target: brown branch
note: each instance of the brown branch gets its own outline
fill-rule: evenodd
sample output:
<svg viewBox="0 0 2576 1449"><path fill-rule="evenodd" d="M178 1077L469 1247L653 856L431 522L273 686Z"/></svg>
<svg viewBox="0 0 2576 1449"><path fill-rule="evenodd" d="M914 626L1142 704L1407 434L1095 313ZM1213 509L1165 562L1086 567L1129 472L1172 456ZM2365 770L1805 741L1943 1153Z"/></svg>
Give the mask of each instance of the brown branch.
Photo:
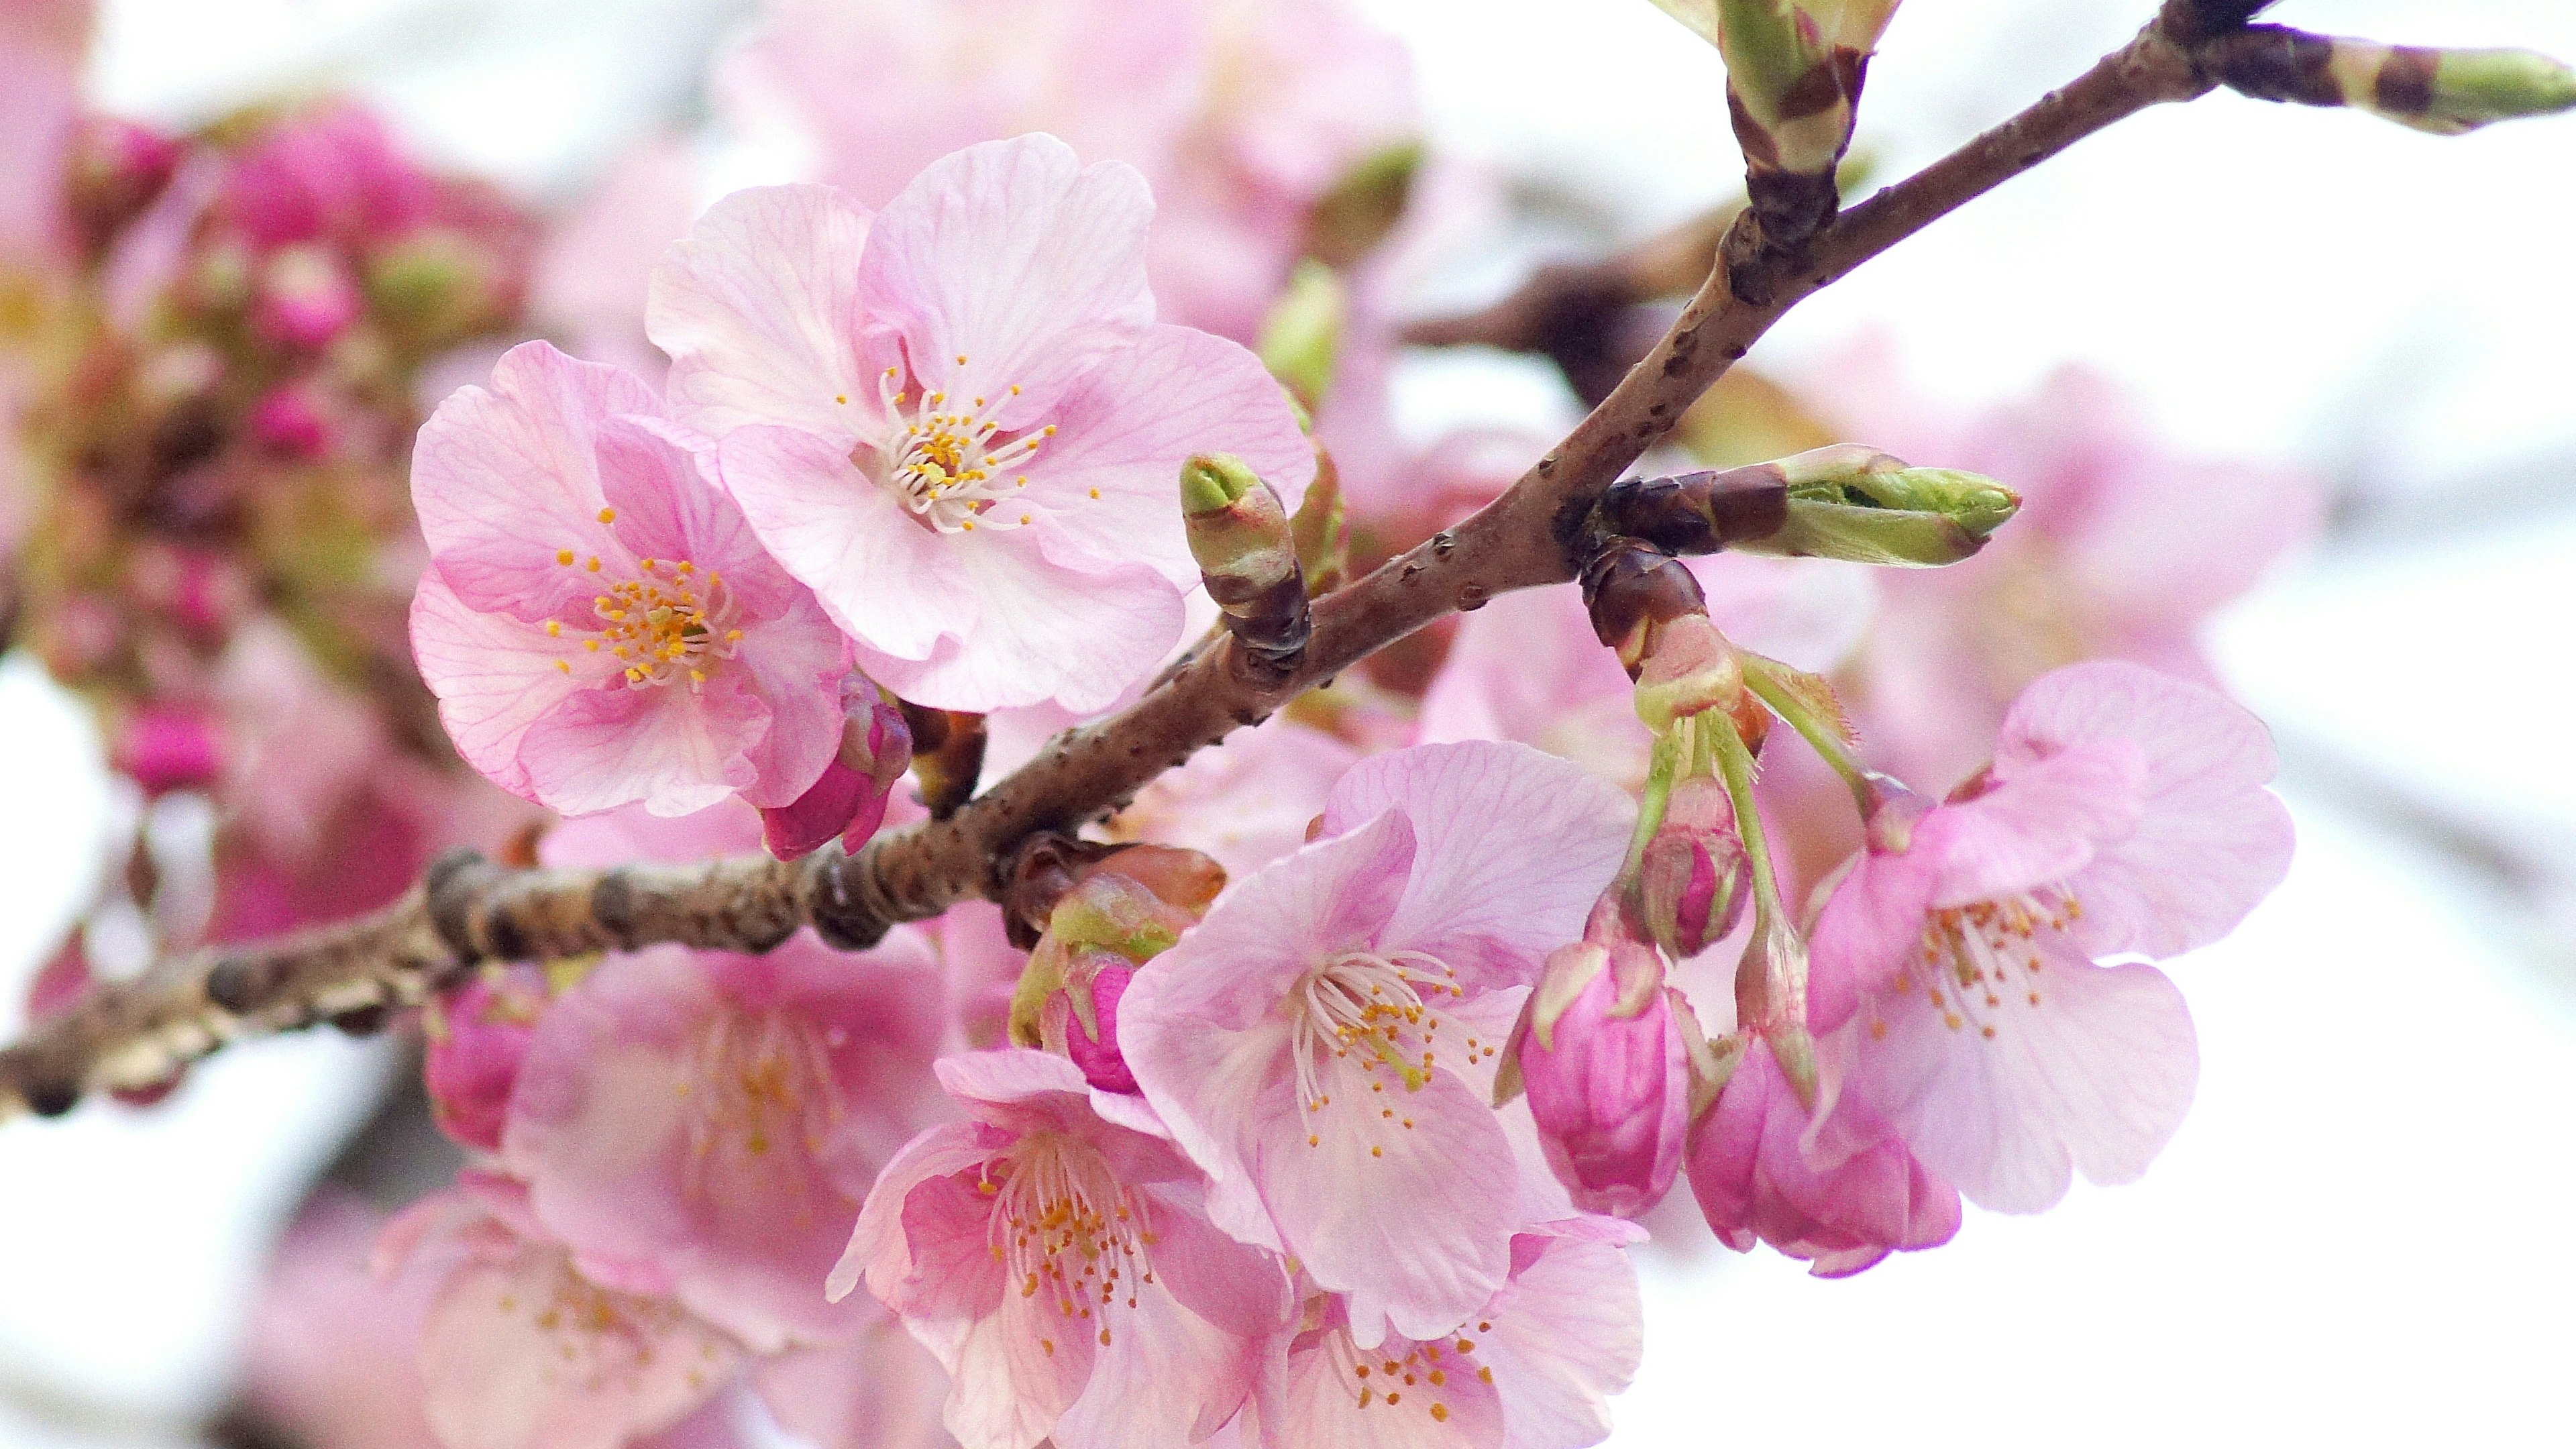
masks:
<svg viewBox="0 0 2576 1449"><path fill-rule="evenodd" d="M683 868L635 865L600 871L518 870L459 855L436 865L420 891L378 917L260 948L188 959L98 998L0 1054L0 1117L19 1107L63 1111L85 1090L149 1083L234 1036L308 1022L328 1012L411 1002L478 960L560 957L667 941L705 949L766 950L806 923L845 947L871 944L895 923L932 918L962 899L1001 893L999 873L1019 842L1040 831L1070 832L1120 806L1156 775L1447 612L1476 609L1500 592L1571 580L1569 548L1602 492L1791 306L1958 206L2094 132L2154 104L2197 97L2211 86L2160 20L2070 84L1912 178L1855 207L1797 252L1753 251L1749 264L1714 270L1659 343L1555 449L1490 506L1313 605L1311 640L1295 669L1260 669L1228 638L1203 651L1117 717L1060 734L1037 758L949 816L881 836L850 857L830 847L795 862L740 856Z"/></svg>

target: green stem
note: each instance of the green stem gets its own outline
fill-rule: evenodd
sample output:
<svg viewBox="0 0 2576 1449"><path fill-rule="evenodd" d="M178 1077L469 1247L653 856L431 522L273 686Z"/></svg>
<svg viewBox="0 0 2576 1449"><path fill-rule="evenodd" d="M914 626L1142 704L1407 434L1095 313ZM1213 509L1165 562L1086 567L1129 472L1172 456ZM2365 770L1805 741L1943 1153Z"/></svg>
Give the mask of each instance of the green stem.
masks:
<svg viewBox="0 0 2576 1449"><path fill-rule="evenodd" d="M1731 719L1720 711L1709 711L1693 718L1713 726L1702 731L1714 753L1716 772L1723 778L1737 821L1753 881L1758 932L1766 921L1787 921L1788 917L1780 901L1770 853L1753 794L1755 762Z"/></svg>
<svg viewBox="0 0 2576 1449"><path fill-rule="evenodd" d="M1673 786L1679 776L1687 743L1683 737L1688 726L1687 719L1676 728L1656 737L1649 772L1641 793L1638 817L1620 873L1613 888L1624 893L1636 882L1646 848L1664 820Z"/></svg>
<svg viewBox="0 0 2576 1449"><path fill-rule="evenodd" d="M1787 688L1765 661L1747 658L1745 672L1746 685L1776 715L1791 726L1841 778L1851 792L1860 815L1865 823L1880 804L1877 788L1872 784L1868 768L1855 758L1838 730L1807 707L1794 691Z"/></svg>

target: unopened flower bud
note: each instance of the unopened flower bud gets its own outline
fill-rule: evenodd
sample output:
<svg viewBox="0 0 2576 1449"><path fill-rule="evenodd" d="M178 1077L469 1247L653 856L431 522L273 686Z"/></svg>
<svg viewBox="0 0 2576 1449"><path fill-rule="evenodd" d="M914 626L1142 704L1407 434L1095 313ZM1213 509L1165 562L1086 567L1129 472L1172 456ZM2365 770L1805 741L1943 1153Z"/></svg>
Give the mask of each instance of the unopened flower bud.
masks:
<svg viewBox="0 0 2576 1449"><path fill-rule="evenodd" d="M1348 314L1347 290L1333 269L1309 257L1298 262L1286 291L1264 319L1257 349L1265 366L1308 409L1315 407L1332 384Z"/></svg>
<svg viewBox="0 0 2576 1449"><path fill-rule="evenodd" d="M1406 212L1426 150L1420 142L1402 142L1369 154L1352 167L1316 202L1308 216L1305 253L1332 268L1348 268L1363 259L1393 231Z"/></svg>
<svg viewBox="0 0 2576 1449"><path fill-rule="evenodd" d="M93 255L104 252L119 231L148 208L170 182L182 154L179 142L154 129L125 119L91 114L75 123L68 147L65 167L70 215L83 249Z"/></svg>
<svg viewBox="0 0 2576 1449"><path fill-rule="evenodd" d="M1612 929L1588 931L1586 940L1558 948L1545 965L1512 1048L1516 1072L1529 1101L1546 1158L1580 1209L1635 1217L1662 1199L1681 1168L1688 1132L1691 1088L1684 1020L1690 1009L1665 985L1663 962L1653 948Z"/></svg>
<svg viewBox="0 0 2576 1449"><path fill-rule="evenodd" d="M355 324L364 306L357 287L340 263L327 249L310 244L283 248L268 260L261 274L254 320L260 331L273 342L300 349L319 350Z"/></svg>
<svg viewBox="0 0 2576 1449"><path fill-rule="evenodd" d="M912 764L912 738L900 707L879 697L873 686L855 681L844 690L845 725L840 748L813 786L789 805L762 809L764 843L776 859L795 860L837 837L847 850L857 851L882 825L891 791Z"/></svg>
<svg viewBox="0 0 2576 1449"><path fill-rule="evenodd" d="M1667 800L1663 821L1643 851L1636 887L1637 914L1654 941L1676 960L1688 960L1723 939L1740 921L1750 894L1746 888L1747 856L1732 804L1721 781L1701 775L1676 784Z"/></svg>
<svg viewBox="0 0 2576 1449"><path fill-rule="evenodd" d="M437 1125L459 1144L488 1151L498 1151L512 1093L548 997L544 974L525 966L479 975L432 1004L426 1019L425 1083Z"/></svg>
<svg viewBox="0 0 2576 1449"><path fill-rule="evenodd" d="M1080 1066L1090 1084L1103 1090L1131 1092L1137 1088L1120 1052L1115 1016L1117 1004L1136 967L1160 954L1201 918L1223 881L1223 869L1199 853L1171 847L1138 846L1122 849L1079 867L1085 871L1055 904L1012 999L1009 1031L1012 1042L1059 1052Z"/></svg>
<svg viewBox="0 0 2576 1449"><path fill-rule="evenodd" d="M254 405L247 423L251 439L273 454L289 459L310 460L324 456L334 450L339 430L318 386L309 381L279 386Z"/></svg>
<svg viewBox="0 0 2576 1449"><path fill-rule="evenodd" d="M1953 470L1912 467L1885 453L1859 445L1838 445L1743 468L1621 483L1604 496L1603 508L1610 525L1679 552L1703 552L1719 547L1780 556L1821 557L1893 566L1938 566L1971 557L2021 506L2018 496L1989 478Z"/></svg>
<svg viewBox="0 0 2576 1449"><path fill-rule="evenodd" d="M1718 46L1727 65L1730 120L1746 158L1749 201L1773 242L1785 244L1800 242L1832 218L1840 204L1834 172L1849 144L1870 54L1892 16L1899 0L1655 0L1659 6Z"/></svg>
<svg viewBox="0 0 2576 1449"><path fill-rule="evenodd" d="M2316 35L2280 26L2258 25L2219 36L2200 52L2211 73L2235 91L2261 99L2316 106L2350 107L2429 133L2454 136L2497 121L2576 110L2576 71L2544 55L2519 49L2432 49Z"/></svg>
<svg viewBox="0 0 2576 1449"><path fill-rule="evenodd" d="M1302 654L1310 629L1305 588L1291 526L1278 495L1241 460L1222 453L1191 457L1181 468L1180 491L1187 540L1210 596L1224 612L1229 630L1249 653L1275 664L1286 665Z"/></svg>
<svg viewBox="0 0 2576 1449"><path fill-rule="evenodd" d="M1705 614L1688 614L1650 631L1651 645L1635 673L1635 706L1640 719L1657 734L1669 730L1677 720L1712 709L1729 709L1743 698L1743 674L1738 652Z"/></svg>
<svg viewBox="0 0 2576 1449"><path fill-rule="evenodd" d="M209 716L186 707L171 705L146 705L127 716L117 731L110 753L115 769L135 780L147 794L155 796L175 790L208 787L221 776L223 760L216 724Z"/></svg>
<svg viewBox="0 0 2576 1449"><path fill-rule="evenodd" d="M1636 684L1636 705L1640 718L1660 734L1677 720L1711 709L1735 710L1745 702L1740 656L1709 619L1698 580L1671 554L1635 538L1613 537L1587 559L1579 582L1596 636L1613 651Z"/></svg>

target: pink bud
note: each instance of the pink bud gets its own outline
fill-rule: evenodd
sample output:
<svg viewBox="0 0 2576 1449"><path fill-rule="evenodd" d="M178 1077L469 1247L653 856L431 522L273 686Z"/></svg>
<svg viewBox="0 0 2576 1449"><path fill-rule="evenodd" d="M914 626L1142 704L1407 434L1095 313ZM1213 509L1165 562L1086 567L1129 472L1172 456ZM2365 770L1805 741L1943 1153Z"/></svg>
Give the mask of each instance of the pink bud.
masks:
<svg viewBox="0 0 2576 1449"><path fill-rule="evenodd" d="M263 269L254 318L260 331L273 342L312 351L328 344L356 322L364 306L359 290L345 268L329 251L319 246L301 245L280 250Z"/></svg>
<svg viewBox="0 0 2576 1449"><path fill-rule="evenodd" d="M1810 1261L1815 1276L1838 1277L1862 1271L1893 1251L1929 1248L1949 1241L1962 1221L1959 1193L1921 1164L1891 1130L1862 1134L1872 1145L1825 1169L1812 1166L1801 1148L1812 1116L1763 1035L1748 1033L1715 1104L1692 1132L1688 1172L1694 1196L1716 1236L1738 1251L1749 1251L1758 1238L1789 1257ZM1847 1099L1835 1111L1859 1116L1863 1110Z"/></svg>
<svg viewBox="0 0 2576 1449"><path fill-rule="evenodd" d="M338 432L318 388L309 383L292 383L273 390L254 406L248 421L250 435L260 446L277 455L300 460L319 458L332 450Z"/></svg>
<svg viewBox="0 0 2576 1449"><path fill-rule="evenodd" d="M51 1020L78 1005L89 996L97 983L88 961L77 929L56 953L42 965L28 983L25 1004L26 1019L32 1024Z"/></svg>
<svg viewBox="0 0 2576 1449"><path fill-rule="evenodd" d="M546 999L543 976L531 968L517 968L497 977L477 976L443 998L433 1016L423 1075L438 1125L452 1138L468 1147L498 1151L512 1093Z"/></svg>
<svg viewBox="0 0 2576 1449"><path fill-rule="evenodd" d="M1679 1172L1688 1130L1690 1095L1689 1054L1682 1015L1690 1009L1665 987L1663 963L1653 947L1609 931L1595 931L1587 940L1559 948L1548 960L1532 996L1525 1028L1516 1043L1516 1061L1548 1162L1584 1210L1634 1217L1661 1201Z"/></svg>
<svg viewBox="0 0 2576 1449"><path fill-rule="evenodd" d="M209 785L221 775L222 752L213 720L184 707L149 705L137 709L125 719L110 754L116 769L136 780L149 795Z"/></svg>
<svg viewBox="0 0 2576 1449"><path fill-rule="evenodd" d="M84 246L94 252L104 251L116 234L150 206L172 179L182 153L179 142L156 130L122 118L94 115L81 118L73 127L65 167L71 213Z"/></svg>
<svg viewBox="0 0 2576 1449"><path fill-rule="evenodd" d="M1120 1050L1116 1018L1117 1006L1135 971L1121 958L1103 956L1089 976L1088 993L1096 1034L1066 1002L1069 1018L1065 1025L1065 1051L1092 1087L1111 1092L1136 1093L1140 1089Z"/></svg>
<svg viewBox="0 0 2576 1449"><path fill-rule="evenodd" d="M1732 803L1720 781L1694 776L1673 789L1663 821L1643 854L1637 887L1638 907L1643 924L1657 943L1676 960L1688 960L1731 933L1745 911L1747 858Z"/></svg>
<svg viewBox="0 0 2576 1449"><path fill-rule="evenodd" d="M374 114L348 102L327 102L281 120L235 164L225 186L224 207L236 225L264 248L330 237L358 245L403 233L417 224L436 199L432 179L398 152L390 135Z"/></svg>
<svg viewBox="0 0 2576 1449"><path fill-rule="evenodd" d="M912 740L899 708L876 699L873 687L861 685L845 690L846 723L840 750L814 785L789 805L762 810L764 843L776 859L792 860L809 853L837 836L847 850L857 850L882 825L891 791L911 765Z"/></svg>

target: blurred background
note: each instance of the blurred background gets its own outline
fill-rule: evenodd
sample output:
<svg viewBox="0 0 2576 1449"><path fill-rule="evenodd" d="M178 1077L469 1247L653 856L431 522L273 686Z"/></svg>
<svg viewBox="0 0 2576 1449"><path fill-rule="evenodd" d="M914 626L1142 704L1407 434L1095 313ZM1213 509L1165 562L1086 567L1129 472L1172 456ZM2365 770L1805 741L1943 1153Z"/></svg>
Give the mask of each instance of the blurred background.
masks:
<svg viewBox="0 0 2576 1449"><path fill-rule="evenodd" d="M2081 425L2126 428L2200 484L2159 498L2159 553L2128 587L2229 602L2184 619L2220 679L2274 726L2302 845L2291 879L2233 938L2174 967L2202 1031L2203 1078L2191 1118L2142 1183L2075 1194L2035 1220L1971 1213L1955 1244L1828 1284L1765 1249L1739 1258L1692 1226L1643 1249L1649 1349L1613 1441L2038 1444L2245 1441L2564 1443L2576 1265L2576 774L2553 756L2576 732L2576 273L2576 120L2532 121L2442 141L2357 117L2220 96L2124 124L1938 225L1794 313L1751 359L1829 428L1992 442L1997 410L2079 406ZM709 79L762 17L752 0L105 0L78 84L87 106L180 132L280 95L355 95L434 168L487 180L516 220L472 233L523 259L547 330L618 350L615 297L700 205L737 186L816 174L815 155ZM315 1032L225 1053L150 1110L97 1100L60 1122L0 1127L0 1446L159 1446L257 1439L232 1421L247 1323L280 1228L326 1169L395 1200L434 1181L375 1120L412 1073L399 1043ZM1421 133L1458 200L1377 280L1395 317L1452 313L1499 297L1539 262L1597 256L1703 213L1737 186L1715 53L1642 0L1363 0L1361 12L1410 46ZM0 662L0 1037L17 1035L30 982L144 831L175 839L214 827L112 780L151 741L116 736L25 647ZM2147 0L1907 0L1872 69L1859 139L1879 181L1899 177L2079 71L2145 19ZM1562 429L1582 402L1546 359L1470 347L1397 353L1386 393L1399 453ZM2285 0L2281 22L2411 44L2515 44L2576 57L2576 9L2559 0ZM430 400L489 361L425 324L404 371ZM2208 569L2243 571L2250 588L2208 589Z"/></svg>

